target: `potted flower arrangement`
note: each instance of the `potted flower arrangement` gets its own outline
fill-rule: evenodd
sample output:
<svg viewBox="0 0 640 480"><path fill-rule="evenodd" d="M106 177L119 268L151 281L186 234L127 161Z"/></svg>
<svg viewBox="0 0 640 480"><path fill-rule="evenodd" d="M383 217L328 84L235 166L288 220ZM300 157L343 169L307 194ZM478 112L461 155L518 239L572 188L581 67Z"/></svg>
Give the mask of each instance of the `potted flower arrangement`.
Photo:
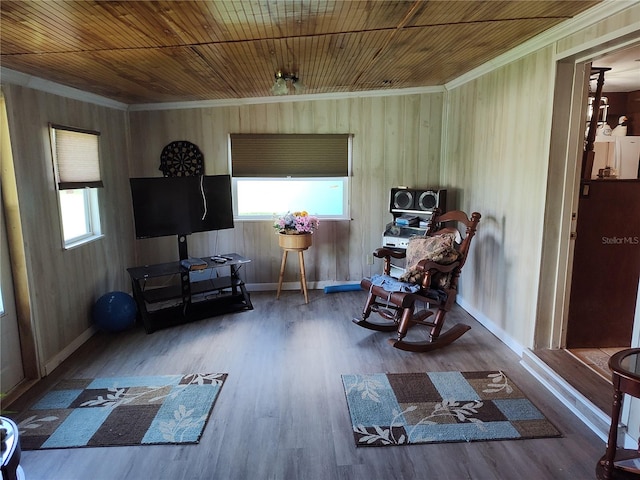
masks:
<svg viewBox="0 0 640 480"><path fill-rule="evenodd" d="M301 211L297 212L290 212L276 219L273 226L279 235L279 243L281 247L286 248L307 249L311 244L311 234L319 227L319 221L317 217L309 215L306 211Z"/></svg>
<svg viewBox="0 0 640 480"><path fill-rule="evenodd" d="M273 225L277 232L290 235L312 233L319 227L319 221L317 217L309 215L307 211L300 211L298 212L289 212L276 220Z"/></svg>

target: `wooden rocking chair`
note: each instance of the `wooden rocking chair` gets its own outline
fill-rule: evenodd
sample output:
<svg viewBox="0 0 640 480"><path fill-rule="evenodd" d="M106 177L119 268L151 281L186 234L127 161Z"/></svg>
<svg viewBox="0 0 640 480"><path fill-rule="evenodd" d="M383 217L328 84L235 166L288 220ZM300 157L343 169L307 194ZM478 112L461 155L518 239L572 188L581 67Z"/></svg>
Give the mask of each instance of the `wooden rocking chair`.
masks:
<svg viewBox="0 0 640 480"><path fill-rule="evenodd" d="M459 276L467 258L471 241L475 234L481 215L477 212L472 213L470 219L464 211L453 211L441 214L436 210L424 236L411 237L406 251L378 247L373 253L375 257L384 259L383 274L362 279L360 286L369 293L361 318L352 320L358 325L373 330L387 332L397 331L397 338L388 340L394 347L411 352L427 352L451 344L472 327L462 324L457 324L441 334L447 312L455 305ZM409 328L415 324L430 327L429 341L419 342L409 342L404 340ZM406 259L405 273L398 278L390 276L392 259ZM388 322L378 323L369 321L370 312L376 312Z"/></svg>

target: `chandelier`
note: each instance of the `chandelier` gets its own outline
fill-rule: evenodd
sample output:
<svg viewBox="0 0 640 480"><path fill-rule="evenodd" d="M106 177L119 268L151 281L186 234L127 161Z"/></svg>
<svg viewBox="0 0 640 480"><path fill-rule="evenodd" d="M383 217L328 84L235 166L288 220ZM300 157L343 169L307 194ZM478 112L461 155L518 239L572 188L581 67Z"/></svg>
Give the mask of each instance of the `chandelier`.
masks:
<svg viewBox="0 0 640 480"><path fill-rule="evenodd" d="M290 82L293 87L296 91L300 91L304 88L301 82L296 74L288 73L283 73L282 71L278 71L275 75L275 80L271 90L274 95L285 95L289 93L289 86L287 82Z"/></svg>

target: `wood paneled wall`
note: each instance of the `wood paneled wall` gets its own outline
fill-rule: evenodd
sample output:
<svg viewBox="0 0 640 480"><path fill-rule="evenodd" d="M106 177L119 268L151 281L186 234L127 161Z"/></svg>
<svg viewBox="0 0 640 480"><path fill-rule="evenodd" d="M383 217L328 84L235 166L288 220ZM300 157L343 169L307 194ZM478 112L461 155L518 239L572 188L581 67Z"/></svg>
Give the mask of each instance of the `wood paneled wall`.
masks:
<svg viewBox="0 0 640 480"><path fill-rule="evenodd" d="M345 281L359 282L363 275L380 271L380 265L368 266L365 258L381 244L381 237L385 226L391 219L388 203L390 188L400 185L419 187L437 186L440 175L440 160L443 93L397 96L291 102L224 107L213 107L178 110L130 112L132 137L133 141L130 169L132 176L159 176L160 154L164 146L174 140L188 140L198 145L203 153L206 174L228 174L228 133L353 133L353 171L351 187L351 221L323 221L314 237L314 245L304 254L308 283L315 286ZM194 256L235 251L251 259L244 272L245 281L250 284L276 284L282 255L271 221L236 221L235 229L196 234L189 236L189 253ZM139 263L153 263L177 259L177 244L174 238L136 240ZM286 281L296 281L297 260L287 264Z"/></svg>
<svg viewBox="0 0 640 480"><path fill-rule="evenodd" d="M31 309L43 373L56 366L56 358L91 327L91 307L102 294L116 290L130 291L126 267L134 263L133 226L131 217L126 160L129 156L129 138L127 113L14 85L3 85L6 102L24 240ZM63 250L56 189L54 181L48 126L48 122L94 130L101 132L100 144L101 168L105 186L99 193L103 238L70 250Z"/></svg>
<svg viewBox="0 0 640 480"><path fill-rule="evenodd" d="M478 211L483 215L460 285L461 297L522 345L529 345L535 323L538 277L540 266L540 244L544 227L543 223L548 159L551 102L553 85L550 81L552 64L552 48L546 48L448 92L445 155L443 166L443 185L459 190L459 205L463 210Z"/></svg>
<svg viewBox="0 0 640 480"><path fill-rule="evenodd" d="M567 254L568 238L558 238L558 225L570 222L563 204L572 191L556 192L545 198L548 186L573 184L573 177L559 181L548 174L572 176L576 165L549 165L550 143L554 88L555 62L560 56L585 55L639 40L640 5L630 3L630 8L576 32L533 53L447 92L443 147L442 186L460 191L459 206L464 209L481 211L483 216L460 286L461 298L470 309L501 329L506 339L524 347L533 347L534 332L537 324L541 325L539 342L550 344L552 335L548 318L537 318L537 301L553 305L558 286L553 283L560 274L541 278L541 263L543 242L557 246L554 255ZM563 151L557 153L566 160L567 145L565 140ZM543 282L546 282L542 299L537 298ZM545 209L550 212L547 218L553 225L545 226ZM556 259L557 268L562 268L563 262Z"/></svg>

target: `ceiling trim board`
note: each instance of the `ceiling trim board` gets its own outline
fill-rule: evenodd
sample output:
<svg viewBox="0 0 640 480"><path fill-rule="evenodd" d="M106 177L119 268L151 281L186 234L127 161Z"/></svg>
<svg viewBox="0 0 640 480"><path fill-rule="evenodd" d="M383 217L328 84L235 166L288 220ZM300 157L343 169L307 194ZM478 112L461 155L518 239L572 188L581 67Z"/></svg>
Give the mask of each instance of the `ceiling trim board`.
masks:
<svg viewBox="0 0 640 480"><path fill-rule="evenodd" d="M128 107L127 104L105 97L91 93L44 79L5 68L0 66L0 83L5 83L14 84L57 95L67 98L85 102L97 105L126 111Z"/></svg>
<svg viewBox="0 0 640 480"><path fill-rule="evenodd" d="M239 98L220 100L216 100L181 102L171 102L129 105L128 111L141 111L164 110L199 108L237 106L259 104L282 103L325 100L335 100L355 98L374 97L382 97L421 94L444 93L445 90L443 86L430 86L428 87L418 87L402 89L379 90L351 92L345 92L283 96Z"/></svg>

